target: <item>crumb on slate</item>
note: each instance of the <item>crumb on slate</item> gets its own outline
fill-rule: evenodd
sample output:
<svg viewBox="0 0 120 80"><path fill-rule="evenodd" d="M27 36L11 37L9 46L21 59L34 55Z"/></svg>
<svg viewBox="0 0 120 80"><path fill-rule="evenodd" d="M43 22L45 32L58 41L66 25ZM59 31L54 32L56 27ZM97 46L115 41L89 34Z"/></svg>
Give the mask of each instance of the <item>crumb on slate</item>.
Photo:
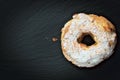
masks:
<svg viewBox="0 0 120 80"><path fill-rule="evenodd" d="M55 37L53 37L52 40L53 42L57 42L55 41L59 40Z"/></svg>

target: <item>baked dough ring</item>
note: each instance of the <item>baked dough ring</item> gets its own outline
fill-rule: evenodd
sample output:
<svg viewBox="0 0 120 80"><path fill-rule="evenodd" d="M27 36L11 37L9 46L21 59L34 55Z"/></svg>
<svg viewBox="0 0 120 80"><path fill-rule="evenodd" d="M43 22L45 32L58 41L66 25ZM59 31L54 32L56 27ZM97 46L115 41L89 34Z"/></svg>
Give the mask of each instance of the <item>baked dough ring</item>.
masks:
<svg viewBox="0 0 120 80"><path fill-rule="evenodd" d="M99 16L92 14L78 13L80 14L77 14L73 15L73 19L72 19L66 23L62 29L61 40L61 44L63 53L66 59L74 64L79 67L92 67L98 64L107 58L110 57L113 52L113 50L117 41L116 42L116 37L115 28L113 24L108 20L105 18L101 16ZM86 46L88 45L82 43L78 43L77 39L80 38L81 40L84 33L90 34L94 40L95 42L96 43L90 46Z"/></svg>

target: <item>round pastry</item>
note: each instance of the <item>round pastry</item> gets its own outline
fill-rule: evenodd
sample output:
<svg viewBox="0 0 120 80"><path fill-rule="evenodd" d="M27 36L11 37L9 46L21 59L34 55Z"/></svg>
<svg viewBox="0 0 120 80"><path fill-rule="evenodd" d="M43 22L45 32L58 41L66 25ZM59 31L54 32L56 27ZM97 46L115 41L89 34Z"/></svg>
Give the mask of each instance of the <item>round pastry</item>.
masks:
<svg viewBox="0 0 120 80"><path fill-rule="evenodd" d="M73 15L73 19L72 19L66 23L62 29L61 40L61 44L63 53L66 59L74 64L79 67L91 67L95 66L112 55L114 47L115 47L117 41L116 38L116 34L114 25L108 20L104 17L103 16L99 16L92 14L78 13L80 14L77 14ZM86 45L88 44L82 43L82 41L83 37L87 35L90 35L93 39L95 42L95 43L91 45Z"/></svg>

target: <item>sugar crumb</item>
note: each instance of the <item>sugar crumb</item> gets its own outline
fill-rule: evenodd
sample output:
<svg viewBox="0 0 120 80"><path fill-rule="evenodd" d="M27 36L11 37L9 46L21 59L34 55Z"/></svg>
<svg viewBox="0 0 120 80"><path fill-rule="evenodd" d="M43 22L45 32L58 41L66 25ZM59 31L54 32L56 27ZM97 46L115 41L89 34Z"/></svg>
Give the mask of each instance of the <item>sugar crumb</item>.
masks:
<svg viewBox="0 0 120 80"><path fill-rule="evenodd" d="M53 37L52 40L53 42L57 42L55 41L59 40L55 37Z"/></svg>

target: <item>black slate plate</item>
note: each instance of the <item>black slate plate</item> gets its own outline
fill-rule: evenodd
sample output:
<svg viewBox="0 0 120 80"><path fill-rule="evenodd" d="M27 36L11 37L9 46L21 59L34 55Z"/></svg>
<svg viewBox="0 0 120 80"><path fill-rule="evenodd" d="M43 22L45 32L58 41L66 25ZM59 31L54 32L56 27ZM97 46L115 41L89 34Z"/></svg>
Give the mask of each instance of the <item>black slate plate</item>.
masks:
<svg viewBox="0 0 120 80"><path fill-rule="evenodd" d="M120 8L119 10L120 1L118 0L92 0L94 1L88 0L8 0L10 1L4 0L0 0L0 80L9 80L7 79L16 80L81 80L117 80L119 79L120 65L119 58L120 60L120 42L119 44L120 36ZM102 15L109 19L116 27L118 38L118 42L114 53L110 58L99 65L93 68L88 69L84 68L79 68L73 65L65 59L62 53L60 43L60 39L61 29L68 20L72 18L72 15L76 13L81 13L79 12L89 13L93 13L98 15ZM54 42L51 41L52 37L54 37L58 38L58 41Z"/></svg>

